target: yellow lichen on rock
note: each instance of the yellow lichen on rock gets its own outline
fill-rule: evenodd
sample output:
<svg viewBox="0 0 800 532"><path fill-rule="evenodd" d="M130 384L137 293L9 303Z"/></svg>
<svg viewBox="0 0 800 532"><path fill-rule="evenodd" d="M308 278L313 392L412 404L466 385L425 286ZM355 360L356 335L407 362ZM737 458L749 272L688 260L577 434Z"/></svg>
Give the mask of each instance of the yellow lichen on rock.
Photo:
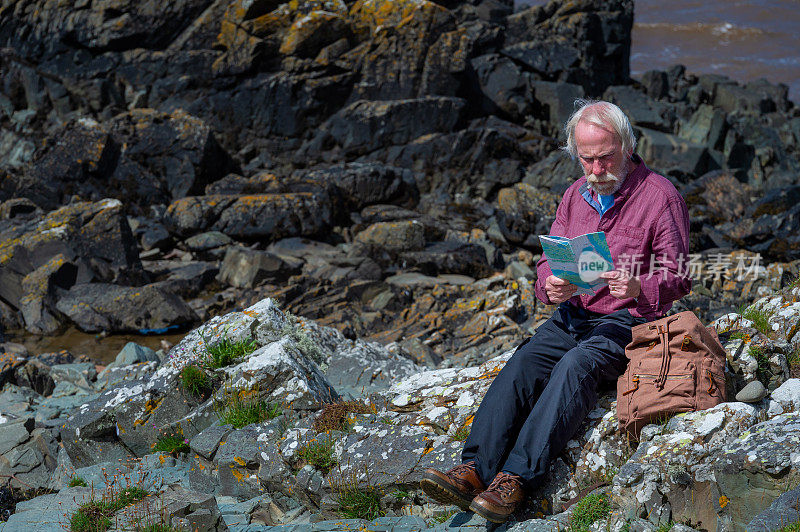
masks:
<svg viewBox="0 0 800 532"><path fill-rule="evenodd" d="M426 0L358 0L351 8L349 14L354 28L359 37L365 38L377 32L382 28L402 25L414 18L416 13L423 12L427 14L434 12L449 12L444 7Z"/></svg>
<svg viewBox="0 0 800 532"><path fill-rule="evenodd" d="M281 54L308 57L316 55L320 49L338 39L347 29L347 23L339 14L327 11L317 10L296 19L286 33L280 49Z"/></svg>

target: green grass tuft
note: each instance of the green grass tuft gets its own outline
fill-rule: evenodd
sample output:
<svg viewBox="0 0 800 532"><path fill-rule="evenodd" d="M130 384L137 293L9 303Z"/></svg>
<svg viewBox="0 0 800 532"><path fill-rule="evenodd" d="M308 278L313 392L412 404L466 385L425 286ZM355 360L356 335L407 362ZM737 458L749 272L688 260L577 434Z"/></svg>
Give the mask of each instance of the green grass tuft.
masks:
<svg viewBox="0 0 800 532"><path fill-rule="evenodd" d="M235 428L241 428L245 426L278 417L282 413L279 405L261 400L258 396L258 390L241 390L233 389L227 391L224 399L215 401L214 409L222 423L231 425Z"/></svg>
<svg viewBox="0 0 800 532"><path fill-rule="evenodd" d="M334 443L332 439L327 438L321 439L314 439L306 443L296 451L297 457L305 463L311 465L326 475L338 462L334 455Z"/></svg>
<svg viewBox="0 0 800 532"><path fill-rule="evenodd" d="M593 523L608 516L611 510L610 496L607 493L591 494L584 498L575 505L573 512L570 518L569 530L572 532L587 532Z"/></svg>
<svg viewBox="0 0 800 532"><path fill-rule="evenodd" d="M180 376L181 385L186 392L195 397L200 397L204 396L211 391L211 386L210 381L206 373L201 368L193 364L185 366L181 371Z"/></svg>
<svg viewBox="0 0 800 532"><path fill-rule="evenodd" d="M429 523L429 527L434 527L439 524L442 524L446 522L452 517L460 511L458 510L452 510L436 515L431 518Z"/></svg>
<svg viewBox="0 0 800 532"><path fill-rule="evenodd" d="M738 314L754 323L753 324L754 328L763 334L768 336L773 332L769 322L770 314L766 311L751 306L740 310Z"/></svg>
<svg viewBox="0 0 800 532"><path fill-rule="evenodd" d="M88 487L86 482L83 478L79 476L75 476L69 481L68 486L69 487Z"/></svg>
<svg viewBox="0 0 800 532"><path fill-rule="evenodd" d="M770 375L771 375L769 359L766 353L757 345L751 345L747 348L749 353L757 362L756 378L766 387L769 383Z"/></svg>
<svg viewBox="0 0 800 532"><path fill-rule="evenodd" d="M70 520L70 531L75 532L104 532L110 528L112 523L110 518L119 510L146 497L149 493L141 488L133 486L122 489L117 493L101 500L91 500L81 505L72 516Z"/></svg>
<svg viewBox="0 0 800 532"><path fill-rule="evenodd" d="M379 493L373 488L360 488L354 482L345 486L340 486L335 496L339 505L338 512L342 518L353 519L363 519L369 521L376 519L385 515L385 511L381 510Z"/></svg>
<svg viewBox="0 0 800 532"><path fill-rule="evenodd" d="M70 532L104 532L110 528L112 524L110 518L114 513L108 504L102 501L97 501L93 500L81 505L73 515L70 520Z"/></svg>
<svg viewBox="0 0 800 532"><path fill-rule="evenodd" d="M658 527L655 531L656 532L669 532L675 524L674 521L669 521L669 522Z"/></svg>
<svg viewBox="0 0 800 532"><path fill-rule="evenodd" d="M244 340L236 342L232 342L225 337L221 341L211 346L206 345L206 351L201 357L201 362L204 367L208 369L216 369L230 366L240 358L244 357L256 350L257 346L256 342L252 339Z"/></svg>
<svg viewBox="0 0 800 532"><path fill-rule="evenodd" d="M163 452L172 454L175 453L182 453L189 452L190 448L187 441L181 437L176 435L174 436L167 436L160 438L153 448L154 452Z"/></svg>
<svg viewBox="0 0 800 532"><path fill-rule="evenodd" d="M778 532L800 532L800 521L791 524L777 530L775 531Z"/></svg>

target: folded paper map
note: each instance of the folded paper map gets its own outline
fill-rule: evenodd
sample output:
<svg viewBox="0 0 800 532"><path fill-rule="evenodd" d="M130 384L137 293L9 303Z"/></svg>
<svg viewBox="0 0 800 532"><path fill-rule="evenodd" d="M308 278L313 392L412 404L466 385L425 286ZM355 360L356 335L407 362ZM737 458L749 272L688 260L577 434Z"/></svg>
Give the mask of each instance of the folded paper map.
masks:
<svg viewBox="0 0 800 532"><path fill-rule="evenodd" d="M581 235L573 238L545 235L538 235L547 261L554 276L568 281L578 287L576 294L589 294L594 295L597 289L607 284L606 280L599 278L600 274L615 269L604 231Z"/></svg>

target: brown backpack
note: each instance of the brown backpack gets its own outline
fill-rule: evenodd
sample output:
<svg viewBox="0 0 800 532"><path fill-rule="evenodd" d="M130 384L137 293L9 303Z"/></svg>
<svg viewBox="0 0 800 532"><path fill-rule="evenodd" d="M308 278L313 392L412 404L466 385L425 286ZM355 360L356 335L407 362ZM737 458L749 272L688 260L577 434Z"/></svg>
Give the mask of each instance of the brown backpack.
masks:
<svg viewBox="0 0 800 532"><path fill-rule="evenodd" d="M727 356L714 329L705 327L690 310L633 327L631 343L626 348L626 356L630 359L627 369L617 382L617 414L620 430L638 438L641 428L649 423L660 421L676 413L707 409L727 400L724 370Z"/></svg>

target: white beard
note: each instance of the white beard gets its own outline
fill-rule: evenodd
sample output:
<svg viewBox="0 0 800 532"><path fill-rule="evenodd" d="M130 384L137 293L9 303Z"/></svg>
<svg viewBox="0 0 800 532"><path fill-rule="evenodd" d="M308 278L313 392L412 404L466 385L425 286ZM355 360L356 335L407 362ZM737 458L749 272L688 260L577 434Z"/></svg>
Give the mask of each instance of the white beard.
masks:
<svg viewBox="0 0 800 532"><path fill-rule="evenodd" d="M620 177L610 172L605 172L602 185L599 182L598 177L593 174L587 175L587 187L599 195L608 195L616 193L621 187L627 175L627 164L620 170L624 177Z"/></svg>

